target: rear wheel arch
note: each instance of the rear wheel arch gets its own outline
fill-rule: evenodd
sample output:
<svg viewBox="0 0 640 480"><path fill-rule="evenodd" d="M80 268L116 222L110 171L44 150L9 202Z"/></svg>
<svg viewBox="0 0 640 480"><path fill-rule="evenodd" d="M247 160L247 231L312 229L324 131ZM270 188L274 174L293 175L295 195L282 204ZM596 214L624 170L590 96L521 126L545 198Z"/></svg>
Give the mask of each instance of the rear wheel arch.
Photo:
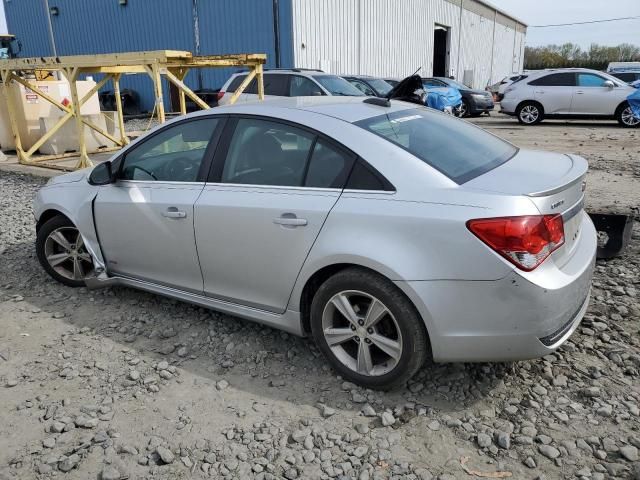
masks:
<svg viewBox="0 0 640 480"><path fill-rule="evenodd" d="M336 371L346 379L369 388L387 390L406 383L426 362L432 361L431 341L427 327L418 309L407 294L387 277L371 269L357 265L345 265L326 279L315 292L310 308L311 334L316 344ZM344 301L363 308L361 303L369 298L386 312L383 322L375 323L364 332L345 334L343 308L337 308L342 314L342 321L334 319L335 313L326 314L327 305L337 304L332 299L339 295ZM363 346L368 355L358 350L356 359L352 341ZM335 340L329 344L326 332L335 329L331 334ZM361 318L357 324L366 326L366 319ZM351 331L356 332L358 327L352 323ZM374 357L376 347L381 348ZM373 372L378 366L384 369ZM367 312L356 308L355 312ZM390 347L395 341L395 347Z"/></svg>
<svg viewBox="0 0 640 480"><path fill-rule="evenodd" d="M310 323L311 317L311 305L316 292L324 282L336 274L344 270L351 269L357 269L377 275L385 279L390 282L394 282L388 276L375 269L363 265L352 263L337 263L324 266L312 274L306 281L299 299L299 308L302 331L308 335L311 331ZM427 339L430 343L429 328L418 307L412 299L400 288L396 287L400 293L404 296L413 307L422 320L427 334Z"/></svg>

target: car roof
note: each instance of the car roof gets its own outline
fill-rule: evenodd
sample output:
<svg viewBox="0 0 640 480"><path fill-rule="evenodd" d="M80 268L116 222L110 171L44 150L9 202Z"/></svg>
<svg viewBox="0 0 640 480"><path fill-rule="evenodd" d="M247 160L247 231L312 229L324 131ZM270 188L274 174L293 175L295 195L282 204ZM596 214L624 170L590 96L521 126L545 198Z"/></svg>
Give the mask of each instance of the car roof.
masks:
<svg viewBox="0 0 640 480"><path fill-rule="evenodd" d="M220 106L213 109L194 112L187 116L197 116L215 113L223 114L230 113L264 115L277 117L277 110L283 108L311 112L331 117L351 123L376 116L404 110L418 108L415 104L392 100L390 102L390 106L386 107L364 102L368 97L352 97L326 96L324 97L281 97L262 101Z"/></svg>
<svg viewBox="0 0 640 480"><path fill-rule="evenodd" d="M326 75L337 76L337 75L325 72L321 70L305 69L291 68L293 69L265 69L263 74L292 74L314 76ZM247 71L240 71L235 73L231 76L246 75L250 72Z"/></svg>
<svg viewBox="0 0 640 480"><path fill-rule="evenodd" d="M529 77L538 76L555 73L577 73L582 72L589 73L604 74L608 73L592 69L575 67L573 68L553 68L535 71L529 74Z"/></svg>
<svg viewBox="0 0 640 480"><path fill-rule="evenodd" d="M369 75L353 74L341 74L338 76L344 77L360 79L365 79L363 80L372 79L377 79L377 78L381 79L381 77L377 77Z"/></svg>

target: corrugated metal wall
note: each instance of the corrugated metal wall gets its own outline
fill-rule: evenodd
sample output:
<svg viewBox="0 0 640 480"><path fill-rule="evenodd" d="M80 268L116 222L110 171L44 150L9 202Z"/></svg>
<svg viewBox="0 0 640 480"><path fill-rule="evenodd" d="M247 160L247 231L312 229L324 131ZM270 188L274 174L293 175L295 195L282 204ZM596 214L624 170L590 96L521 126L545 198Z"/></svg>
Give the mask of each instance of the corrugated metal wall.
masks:
<svg viewBox="0 0 640 480"><path fill-rule="evenodd" d="M492 73L491 69L492 57L492 45L494 22L482 16L463 9L462 20L460 57L458 61L457 72L458 70L457 78L464 81L475 88L484 88L489 82ZM464 71L472 71L472 81L468 81Z"/></svg>
<svg viewBox="0 0 640 480"><path fill-rule="evenodd" d="M438 24L449 28L449 72L462 82L465 70L473 70L472 86L482 88L522 68L522 60L524 33L518 33L514 46L515 25L507 27L497 22L494 41L494 21L498 14L488 7L468 1L462 10L458 1L442 0L293 0L293 50L294 64L299 67L318 68L334 73L368 74L377 76L404 77L421 67L421 75L432 75L433 61L434 26Z"/></svg>
<svg viewBox="0 0 640 480"><path fill-rule="evenodd" d="M51 55L53 54L49 34L46 9L43 0L22 0L14 1L4 2L5 14L7 21L8 32L15 35L22 43L22 51L20 55L24 57Z"/></svg>
<svg viewBox="0 0 640 480"><path fill-rule="evenodd" d="M129 0L124 7L116 0L49 0L49 7L57 7L59 14L50 16L58 55L92 54L165 49L196 51L194 28L194 5L197 5L200 45L200 54L247 53L268 53L268 67L275 67L273 0ZM23 43L22 57L52 55L48 30L45 0L13 0L4 3L9 28ZM292 67L292 49L291 0L278 0L281 66ZM204 69L200 80L195 70L189 73L186 82L191 88L219 88L232 72L228 69ZM130 75L122 79L122 87L135 89L140 95L143 109L152 110L154 101L151 82L146 75ZM168 88L165 84L165 97L168 109Z"/></svg>
<svg viewBox="0 0 640 480"><path fill-rule="evenodd" d="M520 26L517 34L515 22L472 0L464 0L462 10L459 0L277 0L280 37L279 50L282 67L320 68L333 73L357 73L396 77L404 77L420 67L422 75L431 75L433 70L433 36L435 23L449 28L449 72L463 81L465 70L473 70L473 87L482 87L522 68L524 29ZM58 55L86 54L142 50L169 49L196 51L194 9L196 4L201 54L260 52L268 54L268 67L275 67L274 0L129 0L125 7L116 0L49 0L49 6L58 8L58 15L50 16ZM23 56L51 55L45 0L5 0L8 27L23 43ZM219 88L233 70L204 70L200 78L192 71L187 78L187 84L194 88ZM142 74L123 79L123 87L134 88L141 96L143 109L151 109L153 105L151 82Z"/></svg>

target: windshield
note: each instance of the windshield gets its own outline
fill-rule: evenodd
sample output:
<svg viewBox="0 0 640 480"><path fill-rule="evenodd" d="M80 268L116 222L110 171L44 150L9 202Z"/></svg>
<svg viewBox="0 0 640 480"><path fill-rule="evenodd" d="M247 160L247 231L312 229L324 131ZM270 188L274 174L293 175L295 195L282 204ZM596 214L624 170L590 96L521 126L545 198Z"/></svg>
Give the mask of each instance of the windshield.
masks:
<svg viewBox="0 0 640 480"><path fill-rule="evenodd" d="M418 108L389 113L359 121L355 124L383 138L407 151L439 171L457 183L462 184L504 163L516 154L517 148L509 143L467 122L448 115L422 108Z"/></svg>
<svg viewBox="0 0 640 480"><path fill-rule="evenodd" d="M386 96L386 94L390 92L393 87L386 81L381 79L373 78L367 78L366 81L377 91L379 95Z"/></svg>
<svg viewBox="0 0 640 480"><path fill-rule="evenodd" d="M312 77L333 95L350 96L363 96L365 94L347 81L340 77L332 75L323 75L315 76Z"/></svg>
<svg viewBox="0 0 640 480"><path fill-rule="evenodd" d="M471 88L461 83L451 79L443 78L442 80L450 86L459 89L469 89Z"/></svg>

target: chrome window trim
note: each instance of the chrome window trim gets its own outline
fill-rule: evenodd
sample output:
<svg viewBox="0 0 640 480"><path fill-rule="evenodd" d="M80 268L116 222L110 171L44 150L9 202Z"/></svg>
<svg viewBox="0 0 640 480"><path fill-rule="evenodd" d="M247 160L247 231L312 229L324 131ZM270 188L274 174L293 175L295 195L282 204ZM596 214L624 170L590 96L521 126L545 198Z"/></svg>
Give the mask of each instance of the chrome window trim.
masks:
<svg viewBox="0 0 640 480"><path fill-rule="evenodd" d="M196 186L203 185L207 182L202 181L198 182L174 181L147 180L137 180L123 179L119 179L113 184L132 184L136 185L138 184L157 185L161 184L178 185L192 185Z"/></svg>
<svg viewBox="0 0 640 480"><path fill-rule="evenodd" d="M290 191L292 190L306 192L340 192L344 191L340 188L307 187L301 186L261 185L255 184L245 184L221 182L207 182L205 186L206 187L245 188L255 188L265 190L285 190Z"/></svg>
<svg viewBox="0 0 640 480"><path fill-rule="evenodd" d="M398 192L395 190L391 191L387 190L382 190L350 189L344 189L342 194L383 194L389 196L395 195Z"/></svg>

